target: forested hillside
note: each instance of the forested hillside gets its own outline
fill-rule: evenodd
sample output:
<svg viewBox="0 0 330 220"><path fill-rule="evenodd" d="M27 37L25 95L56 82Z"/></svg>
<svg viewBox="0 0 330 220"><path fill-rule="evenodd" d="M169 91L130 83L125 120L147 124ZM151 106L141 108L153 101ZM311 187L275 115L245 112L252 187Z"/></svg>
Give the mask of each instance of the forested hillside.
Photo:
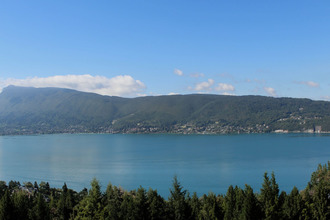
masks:
<svg viewBox="0 0 330 220"><path fill-rule="evenodd" d="M212 219L249 219L253 220L264 219L316 219L325 220L330 218L330 162L323 166L319 165L318 169L312 174L311 179L304 190L300 191L295 187L288 193L280 190L273 172L270 178L266 172L264 176L264 181L258 194L248 184L242 189L236 186L229 186L226 195L217 195L211 192L207 195L188 194L175 176L174 179L169 198L163 198L153 189L145 190L142 186L136 190L128 191L109 183L105 192L102 192L98 181L94 179L89 190L84 189L78 193L64 185L61 189L51 188L48 182L33 183L27 182L23 184L11 180L8 184L0 180L0 219L31 219L35 220L62 219L114 219L118 220L125 219L171 219L179 220Z"/></svg>
<svg viewBox="0 0 330 220"><path fill-rule="evenodd" d="M8 86L0 95L0 134L70 133L85 132L128 133L230 133L273 132L277 130L303 132L319 132L330 131L330 102L305 99L285 98L277 98L258 96L231 96L198 94L165 96L155 96L132 98L111 97L65 89L53 88L31 88Z"/></svg>

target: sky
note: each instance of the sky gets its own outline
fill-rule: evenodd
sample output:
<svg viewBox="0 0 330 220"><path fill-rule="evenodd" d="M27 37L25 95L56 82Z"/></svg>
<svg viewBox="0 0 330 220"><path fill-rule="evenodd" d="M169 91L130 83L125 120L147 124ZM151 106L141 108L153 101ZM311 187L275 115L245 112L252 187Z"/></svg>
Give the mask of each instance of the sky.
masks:
<svg viewBox="0 0 330 220"><path fill-rule="evenodd" d="M315 100L330 100L330 1L310 1L264 0L258 1L170 0L141 1L137 0L105 1L63 0L35 1L0 0L0 91L9 85L40 87L57 87L73 89L105 95L129 97L200 93L231 95L257 95L281 97L309 98Z"/></svg>

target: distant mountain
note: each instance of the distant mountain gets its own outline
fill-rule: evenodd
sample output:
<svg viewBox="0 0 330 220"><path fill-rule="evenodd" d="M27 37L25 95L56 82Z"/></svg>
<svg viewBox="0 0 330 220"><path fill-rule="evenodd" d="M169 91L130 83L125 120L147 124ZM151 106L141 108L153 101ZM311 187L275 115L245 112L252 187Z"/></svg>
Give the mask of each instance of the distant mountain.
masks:
<svg viewBox="0 0 330 220"><path fill-rule="evenodd" d="M92 132L119 133L238 133L286 131L302 131L306 132L319 131L330 131L330 102L322 101L314 101L307 99L285 98L277 98L258 96L231 96L198 94L127 98L104 96L67 89L53 88L32 88L9 86L0 95L0 134L4 135L9 134L65 133Z"/></svg>

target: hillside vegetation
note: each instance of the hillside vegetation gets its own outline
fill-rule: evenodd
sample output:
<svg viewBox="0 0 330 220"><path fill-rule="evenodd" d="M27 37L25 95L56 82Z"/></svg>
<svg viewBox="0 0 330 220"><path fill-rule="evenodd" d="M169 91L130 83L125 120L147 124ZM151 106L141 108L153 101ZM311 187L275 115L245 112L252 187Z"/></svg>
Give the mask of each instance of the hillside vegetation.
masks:
<svg viewBox="0 0 330 220"><path fill-rule="evenodd" d="M0 134L4 135L9 134L63 133L92 132L119 133L249 133L272 132L280 130L292 132L312 132L316 130L324 132L330 131L330 102L291 98L277 98L258 96L232 96L197 94L185 95L155 96L132 98L111 97L65 89L55 88L32 88L9 86L0 94Z"/></svg>

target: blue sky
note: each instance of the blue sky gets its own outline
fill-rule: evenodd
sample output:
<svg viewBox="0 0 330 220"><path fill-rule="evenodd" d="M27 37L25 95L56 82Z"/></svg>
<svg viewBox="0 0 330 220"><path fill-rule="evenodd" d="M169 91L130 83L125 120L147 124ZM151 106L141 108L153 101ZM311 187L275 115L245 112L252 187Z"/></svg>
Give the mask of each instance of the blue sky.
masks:
<svg viewBox="0 0 330 220"><path fill-rule="evenodd" d="M74 89L108 95L131 97L146 95L156 95L202 93L241 95L264 95L268 96L309 98L319 100L330 100L330 1L196 1L192 0L186 1L157 0L151 1L31 1L2 0L0 8L0 90L10 84L25 86L44 87L53 86Z"/></svg>

